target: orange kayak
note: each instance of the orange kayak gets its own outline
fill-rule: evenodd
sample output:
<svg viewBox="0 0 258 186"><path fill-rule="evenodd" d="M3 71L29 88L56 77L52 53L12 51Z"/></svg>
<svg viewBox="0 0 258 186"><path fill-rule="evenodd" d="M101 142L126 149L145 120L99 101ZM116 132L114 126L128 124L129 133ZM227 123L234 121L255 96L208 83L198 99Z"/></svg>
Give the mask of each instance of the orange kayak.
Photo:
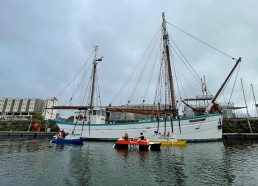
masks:
<svg viewBox="0 0 258 186"><path fill-rule="evenodd" d="M159 142L151 142L148 140L135 140L132 138L131 138L127 140L120 138L120 140L119 138L115 144L114 143L114 148L119 149L127 149L144 150L159 151L160 149L161 143Z"/></svg>

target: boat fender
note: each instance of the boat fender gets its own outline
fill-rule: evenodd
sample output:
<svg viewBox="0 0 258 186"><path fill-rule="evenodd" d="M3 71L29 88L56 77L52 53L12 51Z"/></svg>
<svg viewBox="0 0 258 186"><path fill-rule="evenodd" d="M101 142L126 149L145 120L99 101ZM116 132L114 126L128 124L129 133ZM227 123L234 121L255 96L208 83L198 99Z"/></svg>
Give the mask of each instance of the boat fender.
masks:
<svg viewBox="0 0 258 186"><path fill-rule="evenodd" d="M218 129L222 129L222 123L220 118L218 124L219 124L218 127Z"/></svg>

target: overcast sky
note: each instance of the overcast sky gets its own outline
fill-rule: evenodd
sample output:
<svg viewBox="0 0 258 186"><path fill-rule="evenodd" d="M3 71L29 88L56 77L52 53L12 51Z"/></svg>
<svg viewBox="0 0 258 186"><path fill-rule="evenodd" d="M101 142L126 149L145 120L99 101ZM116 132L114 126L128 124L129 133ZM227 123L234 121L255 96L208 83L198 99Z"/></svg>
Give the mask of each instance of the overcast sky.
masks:
<svg viewBox="0 0 258 186"><path fill-rule="evenodd" d="M27 98L34 97L44 99L55 96L67 85L82 66L93 51L93 45L99 45L99 54L104 57L103 62L98 66L101 92L104 105L108 104L123 84L133 68L146 49L148 45L160 26L162 20L161 13L166 12L167 21L232 56L236 58L242 57L242 61L239 76L243 78L248 96L251 97L251 90L250 83L254 84L254 88L258 91L258 10L258 1L254 0L237 1L233 0L182 0L178 1L174 0L129 0L36 0L0 0L0 97L21 98ZM210 49L202 51L203 47L200 43L191 40L189 44L185 43L191 39L172 28L176 42L185 47L184 51L187 57L200 76L205 76L210 92L215 94L227 74L234 65L234 61Z"/></svg>

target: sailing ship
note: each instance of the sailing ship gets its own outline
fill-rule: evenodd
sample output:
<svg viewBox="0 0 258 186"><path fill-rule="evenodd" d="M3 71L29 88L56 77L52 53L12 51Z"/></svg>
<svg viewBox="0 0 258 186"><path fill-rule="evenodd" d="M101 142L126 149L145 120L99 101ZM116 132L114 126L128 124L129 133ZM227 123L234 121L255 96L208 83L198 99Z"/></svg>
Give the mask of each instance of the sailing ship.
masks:
<svg viewBox="0 0 258 186"><path fill-rule="evenodd" d="M147 106L137 107L129 104L122 106L114 106L110 105L106 107L102 107L94 106L94 99L97 64L103 59L97 57L97 46L95 49L95 54L93 62L91 81L91 94L89 104L86 106L55 106L50 109L73 109L78 110L75 118L73 122L62 121L58 120L50 120L56 123L60 129L65 131L79 134L80 133L85 140L92 140L115 141L126 133L128 133L130 137L136 138L141 133L147 137L153 136L154 132L162 135L170 132L171 136L177 140L196 141L207 141L222 140L222 123L223 119L217 100L232 74L242 59L239 58L222 85L210 102L205 110L199 110L193 107L184 100L181 100L186 106L195 111L195 114L191 116L180 115L177 105L177 101L175 96L175 92L171 59L170 58L170 48L169 35L167 31L166 21L164 12L162 14L162 44L163 52L162 63L161 65L163 69L161 70L164 77L162 81L164 85L165 99L163 103L159 102L151 106ZM147 115L152 117L147 120L115 121L110 119L112 113L124 113Z"/></svg>

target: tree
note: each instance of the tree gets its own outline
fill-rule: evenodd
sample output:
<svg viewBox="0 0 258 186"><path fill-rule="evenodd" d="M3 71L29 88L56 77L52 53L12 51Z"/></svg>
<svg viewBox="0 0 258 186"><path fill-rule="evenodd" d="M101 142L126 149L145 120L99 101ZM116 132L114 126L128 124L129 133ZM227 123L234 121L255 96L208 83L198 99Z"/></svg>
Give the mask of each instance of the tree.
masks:
<svg viewBox="0 0 258 186"><path fill-rule="evenodd" d="M74 116L69 116L71 117L68 117L66 121L69 122L73 122L74 120Z"/></svg>
<svg viewBox="0 0 258 186"><path fill-rule="evenodd" d="M44 119L41 113L42 112L36 112L38 113L34 113L32 117L33 119L34 120L38 120L36 121L42 122Z"/></svg>

